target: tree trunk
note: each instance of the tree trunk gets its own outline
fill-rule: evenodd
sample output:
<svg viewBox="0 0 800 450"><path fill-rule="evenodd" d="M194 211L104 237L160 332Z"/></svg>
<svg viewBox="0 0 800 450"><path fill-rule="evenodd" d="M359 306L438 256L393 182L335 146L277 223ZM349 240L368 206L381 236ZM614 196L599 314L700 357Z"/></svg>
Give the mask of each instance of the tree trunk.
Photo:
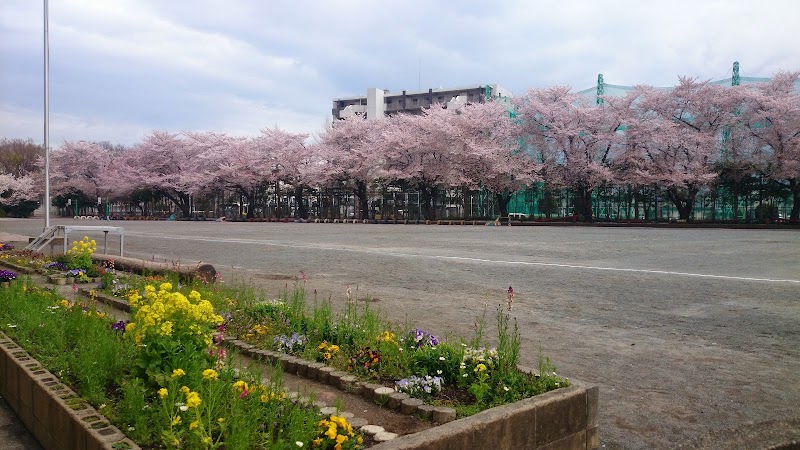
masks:
<svg viewBox="0 0 800 450"><path fill-rule="evenodd" d="M305 200L303 196L304 191L303 186L298 184L294 189L294 193L296 205L296 217L303 219L308 219L308 209Z"/></svg>
<svg viewBox="0 0 800 450"><path fill-rule="evenodd" d="M593 222L592 199L592 189L584 187L576 187L574 191L575 202L574 203L575 209L574 214L578 215L579 220L586 222Z"/></svg>
<svg viewBox="0 0 800 450"><path fill-rule="evenodd" d="M545 217L548 219L550 219L552 215L554 207L554 199L552 190L545 184L543 187L543 196L542 200L544 208L539 209L544 209Z"/></svg>
<svg viewBox="0 0 800 450"><path fill-rule="evenodd" d="M358 181L357 180L355 189L353 191L357 198L358 204L358 219L360 220L369 219L369 207L367 195L367 187L366 183Z"/></svg>
<svg viewBox="0 0 800 450"><path fill-rule="evenodd" d="M189 217L189 195L184 193L176 192L175 195L168 193L164 193L164 196L172 202L180 211L183 217Z"/></svg>
<svg viewBox="0 0 800 450"><path fill-rule="evenodd" d="M321 204L322 214L323 218L333 219L333 194L331 189L325 188L321 193Z"/></svg>
<svg viewBox="0 0 800 450"><path fill-rule="evenodd" d="M430 187L426 186L419 186L419 192L421 196L421 206L424 220L435 220L435 213L433 205L433 200L438 193L438 188L434 186Z"/></svg>
<svg viewBox="0 0 800 450"><path fill-rule="evenodd" d="M689 220L698 190L697 188L691 187L683 189L680 189L676 187L672 187L667 190L669 196L679 213L679 220Z"/></svg>
<svg viewBox="0 0 800 450"><path fill-rule="evenodd" d="M792 194L793 204L792 209L790 215L790 220L795 221L800 220L800 178L789 179L789 182Z"/></svg>
<svg viewBox="0 0 800 450"><path fill-rule="evenodd" d="M276 218L281 218L282 216L281 195L279 182L275 182L275 202L276 206L275 209L274 214Z"/></svg>
<svg viewBox="0 0 800 450"><path fill-rule="evenodd" d="M508 217L508 207L512 195L509 191L505 191L501 193L495 193L495 198L499 209L500 217Z"/></svg>

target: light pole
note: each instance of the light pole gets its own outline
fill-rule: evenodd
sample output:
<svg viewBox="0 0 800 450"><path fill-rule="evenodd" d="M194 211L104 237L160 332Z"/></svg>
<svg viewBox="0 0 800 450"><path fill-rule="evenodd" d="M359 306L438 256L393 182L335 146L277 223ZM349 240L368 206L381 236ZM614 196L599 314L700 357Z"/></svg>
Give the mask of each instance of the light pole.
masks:
<svg viewBox="0 0 800 450"><path fill-rule="evenodd" d="M48 0L43 0L44 14L43 12L44 20L44 136L45 158L45 194L44 198L45 214L45 228L50 228L50 190L49 169L50 163L49 140L49 53Z"/></svg>

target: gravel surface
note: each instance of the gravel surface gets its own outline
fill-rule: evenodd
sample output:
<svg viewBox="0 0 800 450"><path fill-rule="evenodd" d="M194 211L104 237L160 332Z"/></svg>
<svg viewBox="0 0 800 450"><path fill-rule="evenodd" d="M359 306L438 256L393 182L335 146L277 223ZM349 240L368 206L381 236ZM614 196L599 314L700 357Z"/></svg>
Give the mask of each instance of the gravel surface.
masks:
<svg viewBox="0 0 800 450"><path fill-rule="evenodd" d="M535 366L540 350L552 359L561 375L600 385L600 448L673 448L685 443L709 443L742 430L773 429L800 439L800 341L800 232L780 230L683 229L573 227L479 227L395 225L180 222L133 222L105 222L125 229L125 255L160 261L201 262L213 264L228 282L236 278L257 283L272 294L295 283L304 271L307 291L343 304L348 286L359 299L370 298L392 319L408 322L441 335L471 336L475 319L488 303L491 325L495 306L504 302L509 285L515 290L514 311L522 336L522 364ZM0 232L33 236L42 230L43 220L0 219ZM100 225L104 223L57 219L54 224ZM117 248L115 238L109 237L109 254ZM743 449L751 445L740 440Z"/></svg>

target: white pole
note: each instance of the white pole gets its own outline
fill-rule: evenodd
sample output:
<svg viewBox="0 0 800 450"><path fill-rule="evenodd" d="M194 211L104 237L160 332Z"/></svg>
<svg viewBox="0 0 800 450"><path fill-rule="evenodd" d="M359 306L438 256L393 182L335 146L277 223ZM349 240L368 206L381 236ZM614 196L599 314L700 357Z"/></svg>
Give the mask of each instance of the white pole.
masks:
<svg viewBox="0 0 800 450"><path fill-rule="evenodd" d="M45 194L44 198L45 214L45 228L49 228L50 224L50 187L49 172L50 166L49 137L49 47L48 24L48 0L44 0L44 136L45 158Z"/></svg>

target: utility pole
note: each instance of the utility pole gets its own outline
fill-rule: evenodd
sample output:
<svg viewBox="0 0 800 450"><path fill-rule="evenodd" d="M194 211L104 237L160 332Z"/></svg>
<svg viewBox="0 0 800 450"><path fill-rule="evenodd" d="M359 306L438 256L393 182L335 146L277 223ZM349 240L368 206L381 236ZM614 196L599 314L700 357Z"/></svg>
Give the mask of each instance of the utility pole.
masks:
<svg viewBox="0 0 800 450"><path fill-rule="evenodd" d="M731 83L732 86L739 86L740 84L739 64L738 60L733 63L733 69Z"/></svg>

